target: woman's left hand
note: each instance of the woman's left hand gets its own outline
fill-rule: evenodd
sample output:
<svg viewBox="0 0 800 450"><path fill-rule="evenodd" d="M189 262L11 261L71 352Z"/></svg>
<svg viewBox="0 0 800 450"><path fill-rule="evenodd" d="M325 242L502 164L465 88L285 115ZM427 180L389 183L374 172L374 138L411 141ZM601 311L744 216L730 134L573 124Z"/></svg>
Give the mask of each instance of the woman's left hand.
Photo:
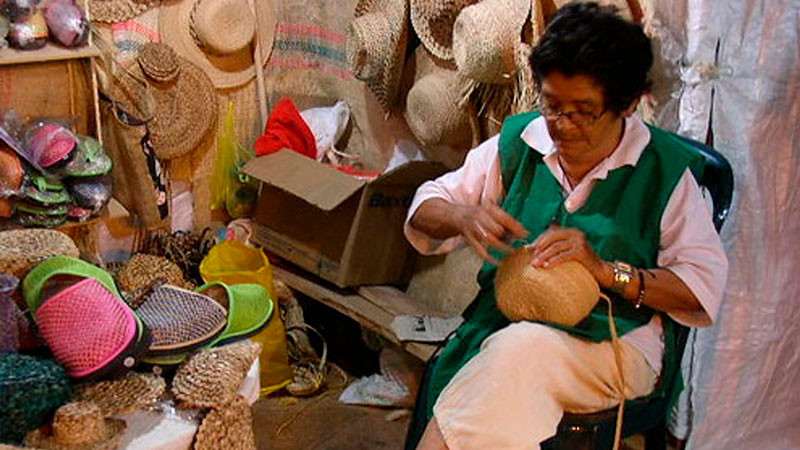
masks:
<svg viewBox="0 0 800 450"><path fill-rule="evenodd" d="M582 264L594 277L601 285L605 284L607 276L607 264L595 253L583 232L575 228L565 228L557 225L553 225L528 246L533 252L534 258L531 264L535 267L544 268L551 267L569 261L576 261Z"/></svg>

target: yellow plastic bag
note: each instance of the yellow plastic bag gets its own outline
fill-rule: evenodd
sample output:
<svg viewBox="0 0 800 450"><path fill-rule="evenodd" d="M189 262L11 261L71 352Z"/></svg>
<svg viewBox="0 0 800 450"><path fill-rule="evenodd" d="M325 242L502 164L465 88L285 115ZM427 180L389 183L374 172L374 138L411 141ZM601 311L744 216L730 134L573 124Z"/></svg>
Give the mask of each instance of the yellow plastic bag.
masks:
<svg viewBox="0 0 800 450"><path fill-rule="evenodd" d="M217 142L218 151L214 165L215 168L211 180L211 208L215 210L225 208L230 216L234 218L240 218L250 215L255 205L258 192L258 183L239 171L254 154L253 150L247 148L237 141L235 135L235 123L233 107L233 103L229 102L227 113L218 135Z"/></svg>
<svg viewBox="0 0 800 450"><path fill-rule="evenodd" d="M200 264L200 274L205 282L219 281L229 284L256 283L264 287L270 294L271 298L276 299L271 267L265 254L258 248L236 241L223 241L212 248ZM262 352L260 356L260 369L261 395L266 395L287 385L292 379L293 372L289 365L286 338L284 325L280 317L280 311L276 302L274 314L263 331L249 339L262 344Z"/></svg>

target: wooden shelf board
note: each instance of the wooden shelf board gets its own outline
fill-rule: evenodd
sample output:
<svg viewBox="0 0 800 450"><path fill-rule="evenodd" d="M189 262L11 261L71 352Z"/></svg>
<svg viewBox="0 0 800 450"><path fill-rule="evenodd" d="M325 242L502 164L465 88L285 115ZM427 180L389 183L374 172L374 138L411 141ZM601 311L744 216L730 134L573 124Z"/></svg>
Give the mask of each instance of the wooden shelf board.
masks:
<svg viewBox="0 0 800 450"><path fill-rule="evenodd" d="M48 42L43 48L34 50L21 50L10 48L0 50L0 66L7 65L21 64L74 59L98 57L102 54L99 49L93 45L89 44L76 48L64 48L52 42Z"/></svg>
<svg viewBox="0 0 800 450"><path fill-rule="evenodd" d="M358 322L366 328L377 333L389 341L422 360L427 361L437 348L437 344L430 344L414 342L401 342L393 332L390 325L395 316L399 314L422 313L419 309L413 306L401 291L385 286L373 286L364 288L371 299L366 296L322 284L311 279L307 276L296 273L285 268L273 266L274 275L292 288L334 309ZM371 300L380 296L380 301Z"/></svg>

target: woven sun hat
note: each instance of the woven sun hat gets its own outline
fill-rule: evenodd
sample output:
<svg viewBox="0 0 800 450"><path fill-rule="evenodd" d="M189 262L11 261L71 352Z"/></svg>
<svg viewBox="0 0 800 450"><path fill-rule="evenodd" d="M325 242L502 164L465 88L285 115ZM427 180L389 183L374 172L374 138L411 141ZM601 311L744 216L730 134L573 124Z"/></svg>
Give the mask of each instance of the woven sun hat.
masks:
<svg viewBox="0 0 800 450"><path fill-rule="evenodd" d="M469 106L461 105L461 80L456 71L434 64L425 50L418 48L414 56L416 63L415 81L407 94L404 116L411 131L425 147L438 146L458 146L464 144L468 147L472 142L472 131Z"/></svg>
<svg viewBox="0 0 800 450"><path fill-rule="evenodd" d="M410 15L414 30L422 43L436 57L446 60L453 60L453 26L460 11L464 8L482 0L410 0Z"/></svg>
<svg viewBox="0 0 800 450"><path fill-rule="evenodd" d="M272 48L277 19L273 0L255 0L256 18L252 13L246 0L185 0L162 5L159 14L160 33L163 41L173 47L181 55L200 67L210 78L214 86L221 89L234 88L242 85L254 78L256 73L254 61L254 36L258 41L261 51L261 61L265 64L269 58Z"/></svg>
<svg viewBox="0 0 800 450"><path fill-rule="evenodd" d="M172 383L172 392L181 405L192 408L209 408L222 407L234 400L241 384L253 363L261 352L261 344L245 340L232 344L216 348L203 350L193 355L178 368Z"/></svg>
<svg viewBox="0 0 800 450"><path fill-rule="evenodd" d="M212 298L228 310L228 316L227 324L224 330L211 344L212 346L223 345L255 335L265 327L273 312L274 304L265 288L257 284L242 284L230 285L220 282L211 282L200 287L195 291Z"/></svg>
<svg viewBox="0 0 800 450"><path fill-rule="evenodd" d="M522 43L522 29L530 12L531 0L484 0L461 10L454 24L452 35L452 53L459 70L459 74L484 83L507 83L513 81L517 70L517 65L515 55L517 47Z"/></svg>
<svg viewBox="0 0 800 450"><path fill-rule="evenodd" d="M180 354L185 353L203 346L209 343L221 334L227 323L227 311L221 304L207 296L169 285L161 285L152 290L136 309L136 313L153 335L147 357Z"/></svg>
<svg viewBox="0 0 800 450"><path fill-rule="evenodd" d="M216 450L220 449L233 450L256 450L253 428L252 410L244 397L237 395L231 402L222 407L211 410L205 417L199 428L195 439L194 450Z"/></svg>
<svg viewBox="0 0 800 450"><path fill-rule="evenodd" d="M137 253L132 256L123 266L116 277L122 290L128 292L132 292L150 287L158 280L163 280L164 283L188 289L194 289L194 287L184 279L184 273L178 265L171 261L163 257L142 253Z"/></svg>
<svg viewBox="0 0 800 450"><path fill-rule="evenodd" d="M149 333L144 332L135 314L122 300L94 278L85 278L53 295L41 304L34 314L41 337L53 353L54 359L65 367L70 377L83 379L87 381L122 375L134 367L149 346Z"/></svg>
<svg viewBox="0 0 800 450"><path fill-rule="evenodd" d="M157 4L159 0L89 0L89 10L92 21L108 23L121 22L131 19L143 13Z"/></svg>
<svg viewBox="0 0 800 450"><path fill-rule="evenodd" d="M572 261L560 264L547 269L533 267L532 262L534 255L529 249L523 248L505 256L498 267L495 279L495 293L498 309L508 318L513 321L528 320L553 323L571 327L583 320L600 300L600 290L593 276L580 263Z"/></svg>
<svg viewBox="0 0 800 450"><path fill-rule="evenodd" d="M23 440L26 432L47 423L55 410L69 400L71 395L71 387L64 368L53 361L15 353L0 353L0 442L19 443Z"/></svg>
<svg viewBox="0 0 800 450"><path fill-rule="evenodd" d="M87 262L70 256L58 255L47 259L34 267L27 275L22 284L23 295L31 313L36 313L37 309L52 295L74 283L86 278L92 278L103 284L114 296L120 296L113 279L108 272Z"/></svg>
<svg viewBox="0 0 800 450"><path fill-rule="evenodd" d="M194 150L215 127L218 114L217 95L211 80L199 67L179 55L168 45L161 43L149 43L143 47L137 60L138 64L130 69L139 79L148 81L146 88L129 78L124 79L130 91L135 92L145 89L147 93L140 93L139 97L152 96L154 107L153 116L148 123L153 149L158 159L170 159L184 155ZM177 70L177 74L172 74L167 70ZM175 65L178 69L169 69Z"/></svg>
<svg viewBox="0 0 800 450"><path fill-rule="evenodd" d="M78 248L69 236L59 231L44 229L29 229L25 230L16 230L0 231L0 272L14 275L21 280L33 266L55 255L64 255L72 257L80 256Z"/></svg>
<svg viewBox="0 0 800 450"><path fill-rule="evenodd" d="M123 377L115 379L91 383L80 384L75 387L75 393L78 400L92 402L99 407L105 417L115 416L132 412L148 406L156 402L166 390L166 381L161 377L153 374L130 372Z"/></svg>
<svg viewBox="0 0 800 450"><path fill-rule="evenodd" d="M360 0L356 8L355 17L348 28L346 51L349 64L356 78L364 81L377 98L385 112L389 112L397 99L408 40L407 2L403 0Z"/></svg>
<svg viewBox="0 0 800 450"><path fill-rule="evenodd" d="M26 446L50 450L110 450L118 448L119 441L126 427L125 422L117 419L105 418L100 408L92 402L79 401L66 404L59 408L56 412L51 426L44 429L38 429L28 434L25 439Z"/></svg>

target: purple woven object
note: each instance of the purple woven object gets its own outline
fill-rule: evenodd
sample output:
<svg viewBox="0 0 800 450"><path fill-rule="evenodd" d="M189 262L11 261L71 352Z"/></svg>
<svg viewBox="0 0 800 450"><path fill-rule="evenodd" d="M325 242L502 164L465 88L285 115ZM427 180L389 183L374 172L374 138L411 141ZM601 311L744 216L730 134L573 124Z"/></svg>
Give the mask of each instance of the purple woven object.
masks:
<svg viewBox="0 0 800 450"><path fill-rule="evenodd" d="M16 352L19 348L19 320L22 314L13 299L12 295L20 281L14 276L4 274L0 274L0 352Z"/></svg>

